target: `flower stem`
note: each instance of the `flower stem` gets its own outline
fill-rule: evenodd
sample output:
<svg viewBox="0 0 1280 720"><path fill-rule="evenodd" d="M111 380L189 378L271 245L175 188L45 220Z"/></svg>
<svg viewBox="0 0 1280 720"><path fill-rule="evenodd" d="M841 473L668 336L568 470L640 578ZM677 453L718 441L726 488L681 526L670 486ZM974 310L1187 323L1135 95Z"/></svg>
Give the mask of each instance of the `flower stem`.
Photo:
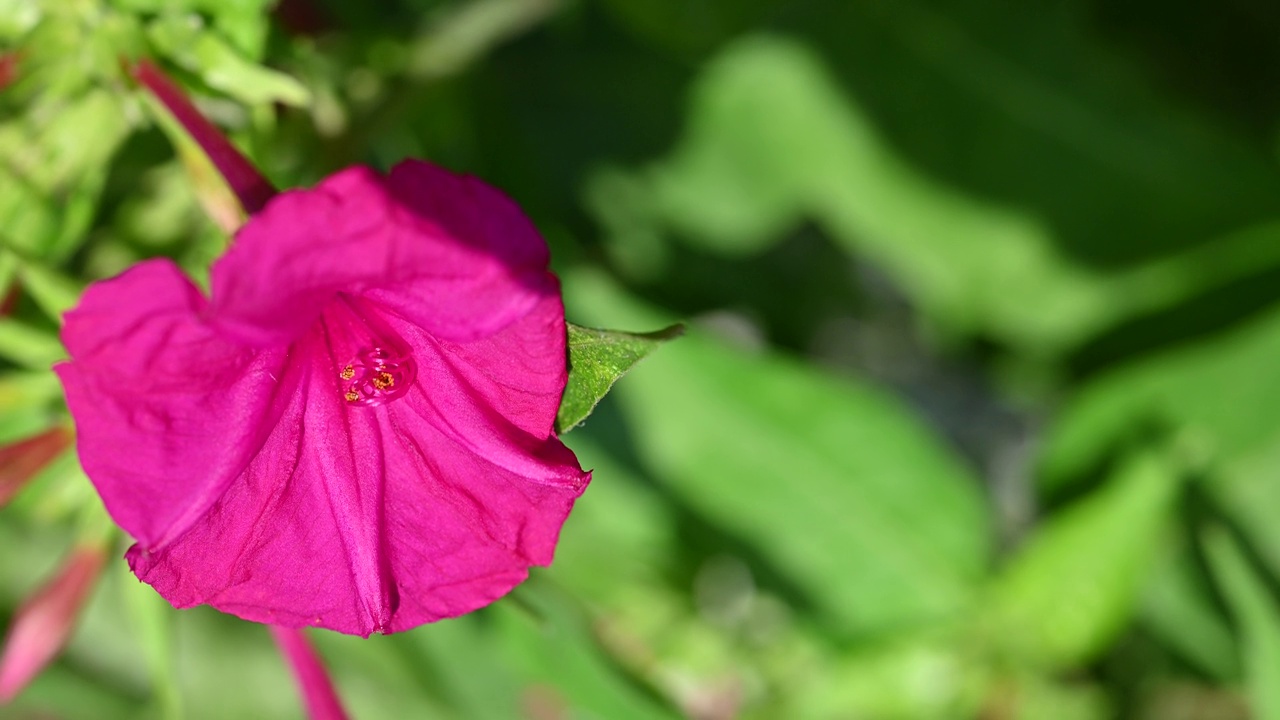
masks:
<svg viewBox="0 0 1280 720"><path fill-rule="evenodd" d="M274 626L269 626L272 636L287 660L299 684L309 717L313 720L348 720L348 716L343 708L330 679L318 656L299 629Z"/></svg>
<svg viewBox="0 0 1280 720"><path fill-rule="evenodd" d="M152 62L144 59L131 66L131 74L163 104L203 150L234 192L246 212L251 215L259 212L277 191L249 160L211 123L204 118L178 87Z"/></svg>

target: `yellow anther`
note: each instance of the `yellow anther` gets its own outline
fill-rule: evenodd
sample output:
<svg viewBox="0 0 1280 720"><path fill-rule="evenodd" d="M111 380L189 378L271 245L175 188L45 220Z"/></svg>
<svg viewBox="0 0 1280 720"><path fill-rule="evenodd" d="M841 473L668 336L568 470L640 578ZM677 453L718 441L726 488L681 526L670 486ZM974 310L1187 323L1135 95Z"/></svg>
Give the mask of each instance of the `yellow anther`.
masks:
<svg viewBox="0 0 1280 720"><path fill-rule="evenodd" d="M360 399L360 395L355 391L348 391L343 397L349 402L355 402Z"/></svg>
<svg viewBox="0 0 1280 720"><path fill-rule="evenodd" d="M379 390L385 390L394 386L395 382L394 376L387 372L380 372L373 381L374 387Z"/></svg>
<svg viewBox="0 0 1280 720"><path fill-rule="evenodd" d="M355 368L351 365L347 365L340 373L340 378L344 380L348 380L352 379L355 375Z"/></svg>

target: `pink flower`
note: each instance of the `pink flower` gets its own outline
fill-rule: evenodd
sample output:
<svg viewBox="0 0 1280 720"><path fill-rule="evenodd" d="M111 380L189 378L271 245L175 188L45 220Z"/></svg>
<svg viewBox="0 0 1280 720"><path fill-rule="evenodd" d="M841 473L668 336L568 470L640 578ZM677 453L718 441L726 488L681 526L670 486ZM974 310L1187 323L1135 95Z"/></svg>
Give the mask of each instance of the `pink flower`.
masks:
<svg viewBox="0 0 1280 720"><path fill-rule="evenodd" d="M365 168L347 168L310 189L277 194L239 230L232 247L213 267L208 298L169 260L151 260L91 287L66 319L62 335L71 359L57 366L76 425L81 462L115 521L138 541L126 554L133 571L177 607L207 604L250 620L289 627L313 625L361 635L399 631L482 607L524 580L529 566L550 563L561 524L590 478L551 429L566 379L564 311L544 241L514 204L490 186L422 162L406 160L385 177Z"/></svg>
<svg viewBox="0 0 1280 720"><path fill-rule="evenodd" d="M75 548L57 575L23 603L16 613L5 643L3 655L0 659L0 704L14 698L59 652L69 637L81 609L88 598L104 563L106 552L102 544L88 543Z"/></svg>

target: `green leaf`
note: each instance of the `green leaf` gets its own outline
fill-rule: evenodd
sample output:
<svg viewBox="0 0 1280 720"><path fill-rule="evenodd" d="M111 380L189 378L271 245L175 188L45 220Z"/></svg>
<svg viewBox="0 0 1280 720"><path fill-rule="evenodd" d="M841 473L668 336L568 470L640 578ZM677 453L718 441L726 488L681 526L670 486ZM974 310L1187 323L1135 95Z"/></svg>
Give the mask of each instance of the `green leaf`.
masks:
<svg viewBox="0 0 1280 720"><path fill-rule="evenodd" d="M978 717L987 671L957 646L932 638L897 638L889 643L845 657L827 674L814 679L812 691L801 697L803 711L799 716L809 718L875 718L879 720L940 720Z"/></svg>
<svg viewBox="0 0 1280 720"><path fill-rule="evenodd" d="M988 603L989 640L1001 654L1033 665L1054 668L1070 667L1092 657L1102 650L1129 620L1161 533L1172 518L1180 486L1178 465L1160 455L1147 451L1122 464L1106 485L1068 509L1056 514L1022 547L994 583Z"/></svg>
<svg viewBox="0 0 1280 720"><path fill-rule="evenodd" d="M40 370L47 370L55 363L65 358L66 353L61 343L55 335L10 318L0 318L0 356L26 368Z"/></svg>
<svg viewBox="0 0 1280 720"><path fill-rule="evenodd" d="M492 613L507 659L515 665L528 684L526 699L569 709L568 717L603 718L622 720L674 720L678 713L666 707L613 664L598 645L586 618L574 601L546 583L533 579L518 588L512 602L503 602L494 606Z"/></svg>
<svg viewBox="0 0 1280 720"><path fill-rule="evenodd" d="M639 458L658 481L704 517L740 537L815 602L823 619L842 636L879 632L938 619L960 610L970 600L989 558L988 519L979 486L966 467L893 397L867 384L832 377L783 357L744 352L697 331L657 354L619 388L619 400ZM662 322L662 317L623 295L600 275L566 275L565 290L570 306L594 312L593 318L648 325Z"/></svg>
<svg viewBox="0 0 1280 720"><path fill-rule="evenodd" d="M1001 62L948 21L921 11L852 3L845 6L851 29L884 22L908 37L901 47L883 47L883 60L867 67L894 67L899 61L926 66L928 83L964 97L951 100L961 114L982 102L983 122L1001 127L999 135L974 134L973 142L1011 138L1008 114L1036 106L1034 138L1022 138L1031 149L1058 148L1062 133L1086 139L1059 162L1077 172L1103 173L1116 190L1097 194L1077 183L1034 199L1049 204L1083 200L1091 216L1113 218L1116 199L1140 190L1153 216L1188 213L1184 225L1199 225L1213 239L1151 262L1112 270L1082 261L1065 251L1057 227L1019 203L999 203L922 169L877 122L880 105L863 106L839 81L825 59L801 41L769 36L748 37L732 44L710 62L694 86L685 133L673 153L627 180L601 174L587 193L611 233L615 259L627 265L633 238L651 239L659 229L702 249L729 256L755 255L788 237L791 229L810 219L848 251L884 270L940 329L952 334L990 336L1034 358L1053 358L1086 339L1129 318L1171 307L1185 297L1280 264L1280 226L1273 221L1280 175L1238 151L1167 126L1159 112L1144 113L1170 147L1155 149L1145 135L1134 135L1128 118L1089 117L1088 106L1061 109L1054 88L1042 88ZM1132 155L1129 168L1148 168L1156 158L1180 168L1137 178L1098 161L1122 151ZM627 188L627 212L599 206L610 189ZM1155 222L1124 209L1132 234L1146 238ZM1209 160L1218 149L1240 173L1222 175ZM922 27L947 40L937 49L910 22L917 13ZM1112 227L1089 227L1082 237L1114 237ZM1078 223L1081 208L1053 207L1054 212ZM998 162L998 154L967 153L974 162ZM1064 180L1051 175L1035 187L1057 188ZM1028 170L1024 161L1004 175L1022 178ZM897 92L867 99L893 105ZM1189 178L1187 186L1167 187L1170 177ZM912 101L935 102L935 96L924 92ZM1204 182L1205 172L1218 177L1218 187ZM1012 123L1025 136L1024 117ZM998 82L982 74L983 68L1003 79ZM1076 121L1086 127L1055 127Z"/></svg>
<svg viewBox="0 0 1280 720"><path fill-rule="evenodd" d="M84 283L69 277L48 266L33 262L23 262L20 267L19 274L23 290L28 293L51 319L61 321L62 316L78 302L85 288Z"/></svg>
<svg viewBox="0 0 1280 720"><path fill-rule="evenodd" d="M1153 574L1143 594L1140 616L1141 623L1165 644L1207 675L1221 682L1232 680L1239 675L1234 642L1228 623L1210 596L1185 542L1178 542L1176 547L1161 546Z"/></svg>
<svg viewBox="0 0 1280 720"><path fill-rule="evenodd" d="M682 325L673 325L658 331L647 333L632 333L586 328L569 323L567 327L568 337L569 369L568 381L556 419L556 429L561 435L581 424L618 379L663 343L681 336L684 330Z"/></svg>
<svg viewBox="0 0 1280 720"><path fill-rule="evenodd" d="M172 606L150 587L142 583L127 582L120 589L128 614L131 628L141 650L149 676L152 694L152 701L157 710L158 717L164 720L180 720L184 717L182 709L182 699L176 674L176 648L173 636L174 615Z"/></svg>
<svg viewBox="0 0 1280 720"><path fill-rule="evenodd" d="M1087 384L1066 406L1050 434L1042 462L1043 475L1050 484L1064 483L1102 461L1115 444L1136 429L1156 423L1167 430L1191 434L1211 453L1225 459L1241 458L1270 445L1280 426L1280 376L1272 371L1276 357L1280 355L1280 311L1274 311L1216 336L1117 369Z"/></svg>
<svg viewBox="0 0 1280 720"><path fill-rule="evenodd" d="M257 105L274 102L301 107L310 104L310 93L305 86L292 77L256 64L246 58L240 51L204 25L198 15L167 14L153 21L148 27L148 36L159 49L181 66L198 75L211 87L250 105Z"/></svg>
<svg viewBox="0 0 1280 720"><path fill-rule="evenodd" d="M61 385L53 372L46 368L39 371L14 371L0 376L0 443L7 443L33 435L48 428L55 421L55 415L48 408L61 394Z"/></svg>
<svg viewBox="0 0 1280 720"><path fill-rule="evenodd" d="M1205 534L1204 541L1210 566L1237 621L1248 690L1254 718L1258 720L1280 720L1280 685L1275 680L1280 677L1280 607L1265 581L1246 558L1239 547L1223 529L1213 529Z"/></svg>

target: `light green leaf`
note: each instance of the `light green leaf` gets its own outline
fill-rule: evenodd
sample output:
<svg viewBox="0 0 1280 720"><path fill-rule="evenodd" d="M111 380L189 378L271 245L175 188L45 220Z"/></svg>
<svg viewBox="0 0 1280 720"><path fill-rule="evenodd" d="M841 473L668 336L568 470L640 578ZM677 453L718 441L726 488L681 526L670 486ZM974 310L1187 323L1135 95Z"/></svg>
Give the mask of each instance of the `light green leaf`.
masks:
<svg viewBox="0 0 1280 720"><path fill-rule="evenodd" d="M141 650L149 676L153 703L157 710L158 717L164 720L180 720L184 717L178 679L175 673L175 655L177 651L173 636L174 614L173 607L145 583L126 582L118 589L124 596L124 603L129 613L130 626Z"/></svg>
<svg viewBox="0 0 1280 720"><path fill-rule="evenodd" d="M69 277L48 266L33 262L22 262L19 272L23 290L30 295L45 313L52 319L60 322L63 315L77 304L85 288L84 283Z"/></svg>
<svg viewBox="0 0 1280 720"><path fill-rule="evenodd" d="M933 639L914 639L897 639L888 646L849 655L813 683L813 690L801 698L803 718L874 718L878 720L944 720L978 717L987 671L956 646Z"/></svg>
<svg viewBox="0 0 1280 720"><path fill-rule="evenodd" d="M1135 431L1153 426L1188 434L1204 445L1204 451L1223 458L1240 458L1269 444L1280 428L1280 375L1271 370L1280 354L1280 312L1273 312L1215 337L1120 368L1086 385L1061 413L1049 437L1042 462L1043 475L1050 484L1064 483L1102 460L1115 443Z"/></svg>
<svg viewBox="0 0 1280 720"><path fill-rule="evenodd" d="M1143 594L1140 611L1140 622L1164 643L1201 671L1219 681L1228 681L1238 677L1238 665L1235 655L1235 645L1227 622L1208 594L1204 583L1196 572L1195 559L1188 553L1184 543L1179 542L1175 548L1165 545L1158 550L1159 555L1152 575Z"/></svg>
<svg viewBox="0 0 1280 720"><path fill-rule="evenodd" d="M553 707L568 707L568 716L634 720L676 719L678 714L641 689L632 679L622 673L598 647L586 618L573 601L546 583L533 579L518 588L513 600L497 604L492 611L507 659L515 664L538 700Z"/></svg>
<svg viewBox="0 0 1280 720"><path fill-rule="evenodd" d="M61 386L55 374L47 369L37 371L25 371L9 372L0 377L0 443L7 443L33 435L48 428L55 421L55 415L48 407L61 395Z"/></svg>
<svg viewBox="0 0 1280 720"><path fill-rule="evenodd" d="M633 366L664 343L683 335L683 325L674 325L651 333L633 333L594 329L567 324L568 339L569 369L568 381L556 419L556 431L562 435L582 423L617 380L627 373Z"/></svg>
<svg viewBox="0 0 1280 720"><path fill-rule="evenodd" d="M1280 685L1276 681L1280 676L1280 606L1265 582L1227 533L1219 528L1207 532L1204 537L1209 563L1239 626L1239 636L1251 706L1255 720L1280 720Z"/></svg>
<svg viewBox="0 0 1280 720"><path fill-rule="evenodd" d="M655 355L617 391L638 456L661 483L701 514L743 539L816 602L824 618L843 634L853 635L933 620L959 610L969 600L989 557L986 510L975 478L894 398L866 384L835 379L783 357L745 353L696 331ZM564 278L570 307L589 308L593 319L656 325L663 318L627 298L600 276L581 274Z"/></svg>
<svg viewBox="0 0 1280 720"><path fill-rule="evenodd" d="M993 584L988 606L988 639L1002 654L1030 664L1054 668L1069 667L1097 655L1128 622L1163 529L1172 518L1180 486L1178 466L1163 456L1150 452L1135 456L1120 466L1106 485L1071 507L1054 515L1018 552Z"/></svg>
<svg viewBox="0 0 1280 720"><path fill-rule="evenodd" d="M10 318L0 318L0 356L26 368L38 370L47 370L55 363L65 358L66 354L60 341L52 332L44 331Z"/></svg>
<svg viewBox="0 0 1280 720"><path fill-rule="evenodd" d="M211 29L205 26L198 15L167 14L158 18L148 26L148 36L161 51L187 70L197 74L211 87L250 105L278 102L288 105L301 107L310 104L310 94L306 87L290 76L253 63Z"/></svg>

